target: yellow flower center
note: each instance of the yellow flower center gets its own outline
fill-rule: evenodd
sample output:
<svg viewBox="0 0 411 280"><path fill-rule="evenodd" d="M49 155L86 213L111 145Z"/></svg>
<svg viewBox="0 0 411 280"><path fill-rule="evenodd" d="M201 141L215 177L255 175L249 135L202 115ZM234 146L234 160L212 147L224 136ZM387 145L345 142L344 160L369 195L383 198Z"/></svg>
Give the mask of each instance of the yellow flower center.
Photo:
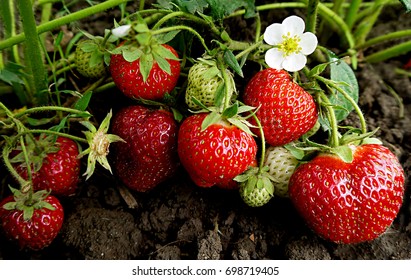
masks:
<svg viewBox="0 0 411 280"><path fill-rule="evenodd" d="M299 44L301 40L299 36L296 35L292 36L291 36L289 32L287 34L282 36L283 40L282 43L280 43L278 47L280 51L284 53L284 57L291 55L291 54L301 52L302 49Z"/></svg>

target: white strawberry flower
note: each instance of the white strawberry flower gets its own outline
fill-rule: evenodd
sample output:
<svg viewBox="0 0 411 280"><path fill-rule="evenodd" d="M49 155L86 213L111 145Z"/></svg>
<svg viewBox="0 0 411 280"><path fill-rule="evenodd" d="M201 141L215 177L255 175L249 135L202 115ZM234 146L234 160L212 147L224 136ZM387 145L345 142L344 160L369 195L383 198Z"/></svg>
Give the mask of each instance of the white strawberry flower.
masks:
<svg viewBox="0 0 411 280"><path fill-rule="evenodd" d="M111 30L112 34L118 38L120 38L124 37L128 35L131 29L131 25L127 24L129 25L122 25L115 28Z"/></svg>
<svg viewBox="0 0 411 280"><path fill-rule="evenodd" d="M268 44L274 46L274 47L268 50L265 55L265 60L269 67L279 70L284 69L291 72L295 72L301 70L306 65L307 61L306 56L312 54L318 45L318 41L316 35L310 32L304 32L305 28L305 23L303 19L297 16L291 16L284 19L282 23L275 23L268 26L264 33L264 41Z"/></svg>

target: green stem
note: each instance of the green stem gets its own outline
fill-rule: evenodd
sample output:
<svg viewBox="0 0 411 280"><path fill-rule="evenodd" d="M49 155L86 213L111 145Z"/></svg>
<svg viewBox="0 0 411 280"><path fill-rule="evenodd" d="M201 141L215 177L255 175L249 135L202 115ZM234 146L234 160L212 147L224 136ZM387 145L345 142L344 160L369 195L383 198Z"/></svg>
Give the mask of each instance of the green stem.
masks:
<svg viewBox="0 0 411 280"><path fill-rule="evenodd" d="M230 91L234 89L231 88L231 83L227 73L225 64L222 58L220 57L218 57L218 67L220 70L224 83L225 87L224 88L225 92L224 93L224 103L221 112L225 112L223 111L230 106Z"/></svg>
<svg viewBox="0 0 411 280"><path fill-rule="evenodd" d="M315 34L316 33L317 13L318 5L320 1L318 0L310 0L308 1L307 10L306 29L306 31L311 32Z"/></svg>
<svg viewBox="0 0 411 280"><path fill-rule="evenodd" d="M59 27L82 19L101 12L132 0L108 0L101 3L67 15L60 18L55 19L43 24L37 26L37 33L40 34L45 32L50 31ZM25 40L25 36L24 32L7 39L0 42L0 50L7 48L19 43L23 42ZM33 14L31 11L31 17Z"/></svg>
<svg viewBox="0 0 411 280"><path fill-rule="evenodd" d="M329 142L329 146L332 147L338 147L339 145L338 123L336 118L334 109L332 105L330 105L330 102L328 98L324 92L320 92L319 94L320 104L326 111L328 120L329 120L331 129L331 136Z"/></svg>
<svg viewBox="0 0 411 280"><path fill-rule="evenodd" d="M408 41L397 45L369 55L364 58L366 62L373 63L380 62L409 52L411 49L411 41Z"/></svg>
<svg viewBox="0 0 411 280"><path fill-rule="evenodd" d="M19 118L25 115L42 112L49 111L58 111L65 112L73 114L78 114L80 115L85 113L87 113L83 111L70 108L55 106L39 106L37 107L29 108L21 112L14 115L14 118Z"/></svg>
<svg viewBox="0 0 411 280"><path fill-rule="evenodd" d="M31 129L18 134L22 136L26 134L49 134L63 137L68 138L81 143L88 143L88 141L86 139L79 137L66 133L61 132L52 130L40 129Z"/></svg>
<svg viewBox="0 0 411 280"><path fill-rule="evenodd" d="M362 133L366 133L367 131L367 127L365 119L360 107L358 105L356 101L348 94L342 89L334 84L328 82L328 80L323 77L319 76L316 76L317 79L325 84L330 87L333 88L342 94L347 101L352 105L359 118L361 127Z"/></svg>
<svg viewBox="0 0 411 280"><path fill-rule="evenodd" d="M209 54L210 52L210 51L207 46L203 37L196 31L194 29L187 26L182 25L178 25L176 26L168 27L157 30L152 31L151 34L154 35L165 33L172 31L179 30L186 30L192 33L198 38L205 49Z"/></svg>
<svg viewBox="0 0 411 280"><path fill-rule="evenodd" d="M259 172L260 174L264 166L265 157L266 149L266 145L264 132L262 127L261 123L255 113L253 111L252 116L256 123L258 127L260 133L261 143L261 152L259 166Z"/></svg>
<svg viewBox="0 0 411 280"><path fill-rule="evenodd" d="M351 2L345 18L345 22L351 31L353 27L360 7L362 3L362 0L355 0L351 1Z"/></svg>
<svg viewBox="0 0 411 280"><path fill-rule="evenodd" d="M390 33L376 37L372 38L361 44L356 45L356 49L364 49L370 47L370 46L382 43L386 41L397 39L400 39L404 37L411 36L411 29L406 29L408 30L402 30Z"/></svg>
<svg viewBox="0 0 411 280"><path fill-rule="evenodd" d="M32 79L30 79L30 83L32 87L31 90L33 92L36 99L34 102L37 104L43 104L47 103L48 99L47 88L47 82L46 69L45 69L42 57L43 57L42 52L40 46L40 41L37 32L36 28L36 24L34 16L32 9L32 4L31 0L18 0L18 6L20 11L20 15L22 20L24 32L26 36L25 54L28 59L25 60L28 66L29 72L32 76Z"/></svg>
<svg viewBox="0 0 411 280"><path fill-rule="evenodd" d="M11 163L9 159L9 156L11 151L11 147L8 145L4 145L2 152L2 156L3 158L4 164L10 173L18 182L20 186L25 186L29 183L24 179L22 178L14 168Z"/></svg>

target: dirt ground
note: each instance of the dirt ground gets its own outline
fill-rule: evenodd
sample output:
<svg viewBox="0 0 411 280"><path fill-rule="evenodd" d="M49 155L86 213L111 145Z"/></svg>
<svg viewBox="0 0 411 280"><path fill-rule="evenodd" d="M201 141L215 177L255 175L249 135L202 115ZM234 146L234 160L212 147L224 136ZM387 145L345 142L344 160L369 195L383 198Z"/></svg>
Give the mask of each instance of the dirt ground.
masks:
<svg viewBox="0 0 411 280"><path fill-rule="evenodd" d="M120 193L121 183L101 169L86 182L82 181L77 195L61 200L65 208L65 222L61 232L51 246L39 252L22 251L0 234L0 259L174 259L232 259L236 260L263 259L320 260L351 259L411 259L410 177L411 161L410 153L411 119L411 78L394 73L394 68L399 68L411 58L410 54L385 62L372 65L361 64L357 72L360 88L360 105L366 116L370 130L379 126L378 135L390 149L397 154L406 172L406 192L403 206L397 218L387 232L375 241L354 245L337 245L319 238L307 227L297 213L288 199L274 197L266 206L256 209L247 207L242 201L238 193L215 188L203 189L195 186L190 180L184 170L180 169L175 177L147 193L131 193L136 202L133 209L129 207ZM380 34L403 27L397 23L405 23L411 26L411 15L401 15L403 20L398 19L398 10L387 10L372 34ZM101 92L101 100L94 100L91 106L106 106L103 101L118 96L118 92ZM400 117L400 104L397 99L401 97L404 108L404 116ZM248 22L241 22L245 27ZM100 22L94 19L93 24Z"/></svg>

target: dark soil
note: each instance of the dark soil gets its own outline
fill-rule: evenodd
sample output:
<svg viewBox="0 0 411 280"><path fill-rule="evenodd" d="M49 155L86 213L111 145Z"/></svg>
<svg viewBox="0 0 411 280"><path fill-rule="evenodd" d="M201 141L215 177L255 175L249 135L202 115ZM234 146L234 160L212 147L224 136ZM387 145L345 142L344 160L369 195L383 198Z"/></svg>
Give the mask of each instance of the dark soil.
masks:
<svg viewBox="0 0 411 280"><path fill-rule="evenodd" d="M391 150L397 154L406 172L406 193L403 206L397 218L385 234L373 241L355 245L338 245L319 238L304 224L288 199L274 197L266 206L257 209L246 207L236 191L227 191L216 188L204 189L195 186L182 168L175 177L147 193L128 193L116 179L100 169L86 182L81 183L78 194L72 197L62 199L66 216L62 231L52 245L40 252L22 251L0 234L0 259L204 259L325 259L411 259L410 179L411 159L410 155L411 113L411 78L394 73L394 69L403 65L411 56L405 56L382 63L370 65L361 64L357 72L360 88L360 105L366 116L370 130L379 127L378 135ZM398 19L399 11L387 9L381 21L376 27L376 32L382 34L399 28L398 22L411 24L411 15L401 15L403 20ZM104 100L117 97L119 92L107 92L100 95L91 106L107 108ZM105 18L95 18L90 25L82 23L90 29L99 29ZM400 98L404 107L404 115L400 116ZM131 195L131 202L125 202ZM248 22L241 21L245 27ZM350 122L357 121L353 117Z"/></svg>

